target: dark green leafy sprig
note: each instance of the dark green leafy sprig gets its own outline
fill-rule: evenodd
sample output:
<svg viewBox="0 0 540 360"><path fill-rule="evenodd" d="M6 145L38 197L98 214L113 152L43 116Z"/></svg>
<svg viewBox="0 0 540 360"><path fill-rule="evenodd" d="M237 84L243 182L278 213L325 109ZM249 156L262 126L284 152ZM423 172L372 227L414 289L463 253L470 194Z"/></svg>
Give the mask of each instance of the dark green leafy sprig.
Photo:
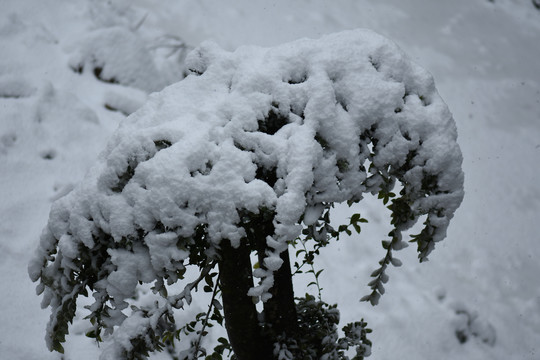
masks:
<svg viewBox="0 0 540 360"><path fill-rule="evenodd" d="M373 306L377 305L380 298L385 292L384 284L387 284L389 278L386 272L388 265L392 264L393 266L398 267L402 265L401 261L393 256L392 251L395 250L399 250L408 245L401 241L401 233L394 230L389 233L391 240L382 240L382 246L386 251L384 258L379 261L380 267L373 271L370 276L375 278L368 283L372 291L369 295L362 297L360 301L369 301Z"/></svg>
<svg viewBox="0 0 540 360"><path fill-rule="evenodd" d="M298 319L298 331L295 337L278 337L274 350L274 356L284 359L309 359L350 360L347 351L351 348L355 348L356 355L351 360L361 360L370 355L372 342L366 336L373 331L367 327L367 323L363 319L358 322L348 324L342 329L344 336L339 337L337 324L339 323L340 315L336 305L330 305L321 300L316 300L314 296L307 294L301 298L296 298Z"/></svg>
<svg viewBox="0 0 540 360"><path fill-rule="evenodd" d="M367 223L368 219L362 218L360 213L355 213L350 217L350 221L349 224L343 224L338 227L338 232L336 235L336 239L339 240L339 235L344 232L351 237L352 233L352 232L349 228L351 225L358 235L359 234L361 233L361 228L360 224L363 223Z"/></svg>
<svg viewBox="0 0 540 360"><path fill-rule="evenodd" d="M361 231L360 223L367 223L367 220L361 217L359 213L353 214L350 218L349 224L344 224L339 226L337 232L330 223L330 210L332 206L328 206L316 223L305 228L302 233L302 236L298 238L292 243L293 247L300 247L295 254L297 260L301 255L302 257L299 261L295 261L293 265L295 270L293 276L297 274L304 273L303 269L306 265L310 268L304 272L307 274L312 274L315 279L306 286L315 286L317 290L319 301L322 297L321 293L323 289L320 285L319 278L324 269L316 270L314 266L314 260L316 256L320 255L320 250L329 244L332 237L339 241L340 233L352 234L350 227L359 234Z"/></svg>

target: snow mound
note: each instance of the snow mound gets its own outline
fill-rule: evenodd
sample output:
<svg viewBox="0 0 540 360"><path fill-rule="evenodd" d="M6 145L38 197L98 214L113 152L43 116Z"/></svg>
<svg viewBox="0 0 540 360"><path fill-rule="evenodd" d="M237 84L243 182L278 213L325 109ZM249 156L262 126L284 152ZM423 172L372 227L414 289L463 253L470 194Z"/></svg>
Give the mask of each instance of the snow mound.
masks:
<svg viewBox="0 0 540 360"><path fill-rule="evenodd" d="M419 244L421 258L427 256L436 242L444 238L448 224L463 197L462 159L453 118L437 92L432 77L414 63L393 43L370 31L356 30L327 36L317 40L305 39L273 48L242 47L233 52L226 52L213 43L205 43L191 53L186 60L192 75L152 96L146 104L123 122L110 141L99 162L77 188L54 204L36 256L28 268L33 281L42 280L37 292L44 292L43 307L51 306L53 312L49 326L48 346L52 349L67 323L74 299L88 287L98 293L93 312L109 300L112 308L107 326L121 326L115 333L136 337L142 330L120 315L139 281L150 283L167 277L176 278L175 272L182 269L196 232L204 225L209 257L215 257L223 240L237 248L245 238L244 216L269 210L274 213L274 233L267 237L266 269L258 269L259 285L251 289L249 295L268 299L274 272L281 266L280 255L302 230L301 222L312 225L328 204L361 200L365 192L390 191L397 179L402 184L401 197L406 207L394 226L400 231L413 225L421 215L427 215L424 232L432 240ZM116 339L119 346L129 350L130 343ZM100 74L110 74L106 60ZM116 36L125 36L115 30L107 30Z"/></svg>
<svg viewBox="0 0 540 360"><path fill-rule="evenodd" d="M80 72L89 67L97 78L105 82L116 83L141 89L149 92L161 90L167 83L165 76L158 70L150 52L146 47L145 43L135 32L120 26L114 26L95 30L77 46L69 62L70 67L75 71Z"/></svg>

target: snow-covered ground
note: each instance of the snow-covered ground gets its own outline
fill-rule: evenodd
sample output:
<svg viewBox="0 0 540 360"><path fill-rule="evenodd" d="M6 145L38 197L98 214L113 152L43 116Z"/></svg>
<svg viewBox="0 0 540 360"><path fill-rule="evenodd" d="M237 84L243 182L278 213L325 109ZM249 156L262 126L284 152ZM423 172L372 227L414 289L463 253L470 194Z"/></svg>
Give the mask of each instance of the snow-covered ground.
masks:
<svg viewBox="0 0 540 360"><path fill-rule="evenodd" d="M316 37L343 29L370 28L394 40L414 59L434 74L439 91L454 114L464 157L466 197L451 224L447 239L439 244L428 263L418 264L413 246L398 253L404 265L391 271L387 292L376 308L357 300L368 292L369 275L382 255L381 241L386 233L384 210L369 198L357 209L370 220L361 236L343 240L324 251L319 267L327 269L321 274L325 301L339 303L343 322L364 317L373 329L373 359L540 359L540 245L536 226L540 218L540 12L528 0L463 0L445 1L411 0L363 1L345 0L251 1L247 0L209 1L137 0L131 1L1 0L0 27L0 275L3 293L0 297L0 359L57 359L61 356L47 351L43 338L49 311L40 310L40 301L27 274L27 265L46 222L51 201L70 191L85 173L120 120L144 103L146 94L182 78L181 60L184 50L181 40L193 47L210 38L229 51L243 44L270 46L303 37ZM82 335L84 328L76 321L66 349L65 359L95 359L100 350ZM110 65L96 74L90 69L101 61ZM96 80L96 75L107 81L112 72L119 84ZM297 293L304 292L300 278ZM348 214L340 209L342 220Z"/></svg>

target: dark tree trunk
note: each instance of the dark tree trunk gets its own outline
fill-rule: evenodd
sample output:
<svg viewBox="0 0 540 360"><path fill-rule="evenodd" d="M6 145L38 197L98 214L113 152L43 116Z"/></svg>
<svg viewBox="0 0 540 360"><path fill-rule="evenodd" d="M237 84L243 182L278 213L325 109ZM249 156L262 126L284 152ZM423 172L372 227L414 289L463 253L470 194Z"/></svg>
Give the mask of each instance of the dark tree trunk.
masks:
<svg viewBox="0 0 540 360"><path fill-rule="evenodd" d="M252 266L250 258L251 251L257 251L260 265L264 270L264 259L268 248L266 238L274 233L273 219L275 214L271 211L261 209L259 214L246 214L249 220L243 224L246 231L246 237L237 249L233 248L227 240L221 243L220 280L226 326L229 339L235 353L239 360L273 360L273 344L279 335L294 336L297 329L297 318L288 250L281 254L283 264L279 270L274 273L274 286L269 290L273 297L264 303L264 322L260 324L257 311L252 298L247 295L248 291L253 285Z"/></svg>
<svg viewBox="0 0 540 360"><path fill-rule="evenodd" d="M290 266L289 254L288 249L280 255L284 265L274 274L274 286L269 290L273 297L264 304L265 323L273 336L278 336L284 334L288 337L293 336L297 329L297 318Z"/></svg>
<svg viewBox="0 0 540 360"><path fill-rule="evenodd" d="M297 330L297 319L289 257L289 253L287 249L280 256L283 261L281 268L274 273L274 285L269 291L272 296L269 300L264 303L265 334L274 338L283 334L290 336ZM274 227L273 223L274 213L262 212L254 219L256 225L251 227L247 232L249 240L256 245L260 267L265 269L264 260L268 247L266 241L266 237L274 233Z"/></svg>
<svg viewBox="0 0 540 360"><path fill-rule="evenodd" d="M250 250L246 244L242 244L238 249L234 249L226 239L221 244L221 259L219 263L220 277L220 286L224 309L225 325L232 348L239 360L273 360L273 354L272 343L263 337L259 324L256 307L251 297L247 295L249 289L253 286L252 269L250 258Z"/></svg>

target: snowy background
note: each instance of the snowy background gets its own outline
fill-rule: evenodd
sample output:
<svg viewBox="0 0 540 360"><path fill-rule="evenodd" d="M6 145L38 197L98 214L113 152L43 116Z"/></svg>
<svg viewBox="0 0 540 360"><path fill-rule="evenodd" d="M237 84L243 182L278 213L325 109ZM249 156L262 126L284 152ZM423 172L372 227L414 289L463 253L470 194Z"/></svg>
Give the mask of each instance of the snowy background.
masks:
<svg viewBox="0 0 540 360"><path fill-rule="evenodd" d="M425 264L418 264L413 246L397 254L405 262L401 268L391 270L387 291L376 308L357 300L368 293L369 275L384 253L379 243L387 232L385 210L368 198L358 209L370 222L361 234L325 249L318 267L326 269L321 276L324 300L340 305L343 323L364 317L374 331L371 337L374 343L372 359L540 359L540 237L536 230L540 215L540 13L529 0L401 0L371 1L366 0L226 1L135 0L131 1L0 0L0 285L0 359L60 359L60 355L47 352L43 338L49 312L40 309L40 301L27 274L27 265L46 223L51 202L70 191L94 161L118 123L143 103L148 94L182 78L182 60L186 50L210 38L229 51L243 44L270 46L304 37L316 37L343 29L369 28L392 39L434 75L440 93L454 114L464 158L466 196L450 227L448 235ZM63 359L96 359L100 351L84 334L84 325L76 320ZM305 292L303 279L298 279L297 294ZM346 220L345 208L338 215Z"/></svg>

